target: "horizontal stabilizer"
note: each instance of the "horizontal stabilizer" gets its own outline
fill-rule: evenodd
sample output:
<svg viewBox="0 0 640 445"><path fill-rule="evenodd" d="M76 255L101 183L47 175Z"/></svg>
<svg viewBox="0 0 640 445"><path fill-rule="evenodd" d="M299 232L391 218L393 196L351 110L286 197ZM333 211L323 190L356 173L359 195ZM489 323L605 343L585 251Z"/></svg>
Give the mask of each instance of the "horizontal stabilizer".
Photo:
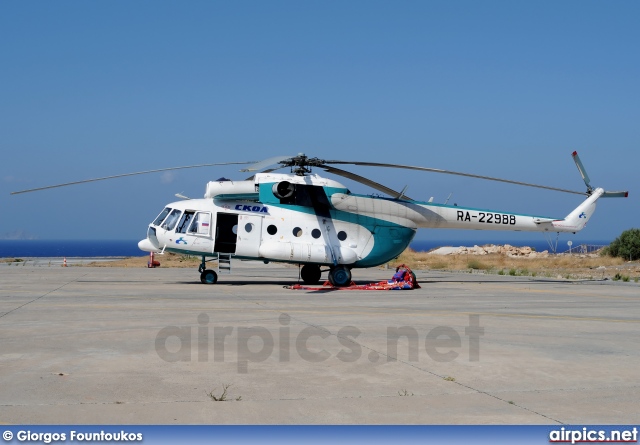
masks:
<svg viewBox="0 0 640 445"><path fill-rule="evenodd" d="M534 218L533 222L536 224L549 223L550 223L557 220L550 218Z"/></svg>

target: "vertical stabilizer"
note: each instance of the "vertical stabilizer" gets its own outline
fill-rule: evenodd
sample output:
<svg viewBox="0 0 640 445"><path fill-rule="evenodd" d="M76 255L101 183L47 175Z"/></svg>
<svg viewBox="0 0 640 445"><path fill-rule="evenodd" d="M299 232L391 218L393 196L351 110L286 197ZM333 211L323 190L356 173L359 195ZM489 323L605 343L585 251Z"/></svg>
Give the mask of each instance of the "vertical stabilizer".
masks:
<svg viewBox="0 0 640 445"><path fill-rule="evenodd" d="M565 231L569 230L576 232L583 229L595 211L596 207L596 201L604 194L604 190L601 188L596 188L590 196L566 217L562 220L553 222L553 227L565 229Z"/></svg>

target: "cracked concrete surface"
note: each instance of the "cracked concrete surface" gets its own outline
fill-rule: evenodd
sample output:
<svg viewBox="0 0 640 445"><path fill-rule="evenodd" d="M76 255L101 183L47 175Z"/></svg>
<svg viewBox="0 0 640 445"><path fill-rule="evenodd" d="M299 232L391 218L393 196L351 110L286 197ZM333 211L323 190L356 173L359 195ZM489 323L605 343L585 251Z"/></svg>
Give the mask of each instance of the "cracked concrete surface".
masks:
<svg viewBox="0 0 640 445"><path fill-rule="evenodd" d="M0 266L0 419L5 423L54 424L60 423L115 424L315 424L463 424L638 423L637 402L639 395L640 287L633 283L572 282L524 278L419 271L420 291L297 291L282 288L297 281L298 268L237 262L232 276L221 276L218 285L200 285L197 271L182 269L48 268ZM389 278L390 270L354 270L354 277L363 283ZM207 392L220 393L223 384L232 384L227 402L213 402ZM472 339L473 316L482 330L475 349ZM407 334L394 341L393 330Z"/></svg>

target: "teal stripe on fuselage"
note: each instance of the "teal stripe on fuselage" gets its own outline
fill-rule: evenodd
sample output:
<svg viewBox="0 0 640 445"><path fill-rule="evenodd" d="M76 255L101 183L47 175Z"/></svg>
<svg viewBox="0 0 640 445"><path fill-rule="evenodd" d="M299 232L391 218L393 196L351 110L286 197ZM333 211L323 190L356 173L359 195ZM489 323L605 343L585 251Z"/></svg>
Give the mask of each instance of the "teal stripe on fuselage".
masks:
<svg viewBox="0 0 640 445"><path fill-rule="evenodd" d="M364 258L354 263L352 267L371 267L385 263L401 254L408 246L416 234L416 230L399 224L365 215L338 210L332 206L329 210L331 219L360 225L370 231L373 237L373 247L370 253ZM316 215L314 208L290 204L281 204L279 199L274 196L272 191L274 183L261 183L259 187L259 203L271 207L276 207L310 215ZM350 195L349 190L345 188L324 186L324 190L330 204L332 195L339 193ZM373 200L379 198L368 197Z"/></svg>
<svg viewBox="0 0 640 445"><path fill-rule="evenodd" d="M347 212L333 208L329 210L332 220L347 222L360 225L364 227L371 232L374 239L374 246L370 253L364 258L354 263L352 267L372 267L385 263L401 254L409 245L416 233L415 229L403 226L395 223L361 214ZM297 205L281 204L269 204L270 207L276 207L293 211L300 212L310 215L315 215L314 209L310 207L305 207Z"/></svg>
<svg viewBox="0 0 640 445"><path fill-rule="evenodd" d="M329 211L332 219L360 225L370 231L373 237L373 247L370 253L364 258L354 263L352 267L372 267L385 263L401 254L409 245L416 233L415 229L407 227L385 220L368 216L336 209L332 206ZM312 207L305 207L297 205L281 204L271 191L274 183L262 183L260 187L260 197L266 199L265 205L272 206L313 215L317 214ZM350 195L349 189L324 186L324 191L331 204L331 196L338 193ZM372 199L378 198L368 197Z"/></svg>
<svg viewBox="0 0 640 445"><path fill-rule="evenodd" d="M259 193L247 193L243 194L220 194L215 196L213 200L230 201L257 201L259 197Z"/></svg>

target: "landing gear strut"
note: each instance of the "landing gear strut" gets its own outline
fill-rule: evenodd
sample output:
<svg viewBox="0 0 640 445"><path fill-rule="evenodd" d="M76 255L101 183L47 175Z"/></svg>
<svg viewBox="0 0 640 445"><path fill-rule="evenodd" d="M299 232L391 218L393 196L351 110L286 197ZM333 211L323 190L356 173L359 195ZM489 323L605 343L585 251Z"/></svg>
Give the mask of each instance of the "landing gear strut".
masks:
<svg viewBox="0 0 640 445"><path fill-rule="evenodd" d="M319 282L321 275L320 265L307 264L302 267L301 272L301 277L304 283L309 285L316 284Z"/></svg>
<svg viewBox="0 0 640 445"><path fill-rule="evenodd" d="M333 286L338 287L344 287L348 286L351 282L352 275L350 269L345 266L340 265L331 268L328 276L329 281Z"/></svg>

